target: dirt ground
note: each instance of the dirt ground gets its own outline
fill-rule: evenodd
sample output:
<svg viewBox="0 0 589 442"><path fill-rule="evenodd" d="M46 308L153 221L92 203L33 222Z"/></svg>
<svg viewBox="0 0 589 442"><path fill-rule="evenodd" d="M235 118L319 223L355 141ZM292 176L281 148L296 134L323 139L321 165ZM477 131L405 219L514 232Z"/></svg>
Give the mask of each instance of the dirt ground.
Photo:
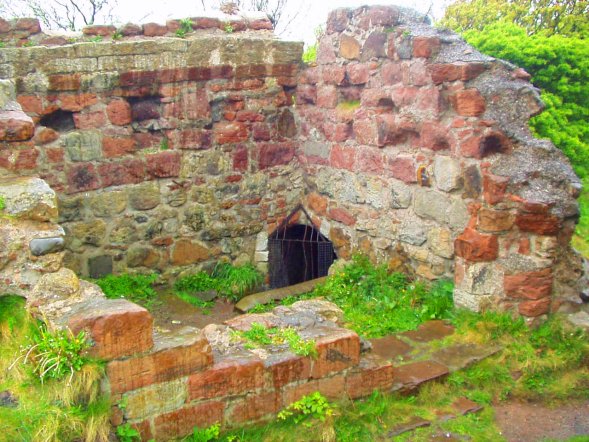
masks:
<svg viewBox="0 0 589 442"><path fill-rule="evenodd" d="M589 442L589 401L584 401L559 406L555 408L550 408L542 404L514 402L495 406L496 416L496 421L504 436L509 442L534 442L547 440L566 440L575 436L586 436Z"/></svg>

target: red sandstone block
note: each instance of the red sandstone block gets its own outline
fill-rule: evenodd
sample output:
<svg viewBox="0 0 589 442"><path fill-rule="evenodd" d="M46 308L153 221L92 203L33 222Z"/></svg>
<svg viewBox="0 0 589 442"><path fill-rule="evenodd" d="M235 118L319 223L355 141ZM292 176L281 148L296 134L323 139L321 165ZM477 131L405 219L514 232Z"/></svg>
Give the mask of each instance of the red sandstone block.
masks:
<svg viewBox="0 0 589 442"><path fill-rule="evenodd" d="M39 20L36 18L18 18L14 24L14 29L18 31L24 31L30 34L37 34L41 32L41 28Z"/></svg>
<svg viewBox="0 0 589 442"><path fill-rule="evenodd" d="M422 57L429 58L434 55L440 50L441 44L439 38L435 37L415 37L413 40L413 57Z"/></svg>
<svg viewBox="0 0 589 442"><path fill-rule="evenodd" d="M338 95L336 87L331 85L326 86L321 86L317 88L317 106L324 108L336 108L338 101Z"/></svg>
<svg viewBox="0 0 589 442"><path fill-rule="evenodd" d="M156 336L153 350L149 353L126 359L112 361L107 364L106 373L109 381L111 394L119 394L138 389L153 384L169 381L193 374L211 366L213 358L210 346L207 340L198 329L187 327L176 335L164 336ZM148 329L151 330L151 322Z"/></svg>
<svg viewBox="0 0 589 442"><path fill-rule="evenodd" d="M93 341L93 346L88 352L93 356L105 360L109 360L149 350L153 345L152 332L153 318L147 310L126 300L93 299L83 303L75 308L67 317L67 325L75 335L83 329L88 333L89 338Z"/></svg>
<svg viewBox="0 0 589 442"><path fill-rule="evenodd" d="M311 372L311 359L308 357L299 356L289 352L284 352L277 354L272 354L265 362L266 369L271 373L274 387L278 389L287 384L297 381L309 379Z"/></svg>
<svg viewBox="0 0 589 442"><path fill-rule="evenodd" d="M142 35L142 30L141 26L132 23L128 23L124 25L120 28L120 30L121 34L126 37Z"/></svg>
<svg viewBox="0 0 589 442"><path fill-rule="evenodd" d="M39 151L33 148L31 149L25 149L18 151L17 157L14 166L14 170L33 170L37 168L37 160L39 156Z"/></svg>
<svg viewBox="0 0 589 442"><path fill-rule="evenodd" d="M429 360L412 363L398 367L395 367L393 373L393 379L394 383L393 388L396 391L400 391L406 393L414 390L424 383L445 377L449 374L449 370L447 366Z"/></svg>
<svg viewBox="0 0 589 442"><path fill-rule="evenodd" d="M59 138L59 133L53 129L49 128L44 128L37 130L34 139L35 143L41 145L48 144L55 141Z"/></svg>
<svg viewBox="0 0 589 442"><path fill-rule="evenodd" d="M43 112L43 103L41 98L37 96L31 95L19 95L17 98L18 103L20 104L24 112L31 114L37 114L41 115Z"/></svg>
<svg viewBox="0 0 589 442"><path fill-rule="evenodd" d="M522 298L532 300L537 300L551 295L552 291L553 276L551 268L547 268L542 270L520 273L512 275L505 275L504 280L504 288L507 296L515 298Z"/></svg>
<svg viewBox="0 0 589 442"><path fill-rule="evenodd" d="M235 79L256 78L262 78L266 76L268 72L269 66L265 65L239 65L235 70Z"/></svg>
<svg viewBox="0 0 589 442"><path fill-rule="evenodd" d="M345 81L346 75L346 68L341 66L333 65L329 65L322 68L321 74L323 81L326 84L340 85Z"/></svg>
<svg viewBox="0 0 589 442"><path fill-rule="evenodd" d="M434 121L424 122L420 135L419 143L422 147L430 149L434 151L446 150L450 148L450 139L448 127Z"/></svg>
<svg viewBox="0 0 589 442"><path fill-rule="evenodd" d="M203 429L215 424L223 422L225 405L222 401L209 401L211 402L201 403L183 408L175 411L157 416L154 420L155 436L157 440L166 441L175 439L191 434L196 426Z"/></svg>
<svg viewBox="0 0 589 442"><path fill-rule="evenodd" d="M119 83L121 87L136 87L146 86L151 87L158 82L159 73L156 71L130 71L128 72L121 72L119 79ZM147 93L140 93L139 96L147 95ZM147 92L150 90L148 88Z"/></svg>
<svg viewBox="0 0 589 442"><path fill-rule="evenodd" d="M212 29L216 28L220 29L222 28L222 24L220 20L216 18L206 17L196 17L192 19L192 26L194 30L201 29Z"/></svg>
<svg viewBox="0 0 589 442"><path fill-rule="evenodd" d="M318 392L330 400L337 400L345 397L345 376L341 375L337 375L332 377L315 380L311 380L300 384L288 385L283 388L282 393L282 407L286 407L291 404L312 393Z"/></svg>
<svg viewBox="0 0 589 442"><path fill-rule="evenodd" d="M189 400L209 399L219 397L238 395L254 391L268 386L262 360L250 355L242 356L235 355L221 360L205 371L191 375L188 380Z"/></svg>
<svg viewBox="0 0 589 442"><path fill-rule="evenodd" d="M181 160L182 157L180 152L174 152L170 151L149 155L146 157L147 167L147 172L151 177L156 178L176 177L180 174Z"/></svg>
<svg viewBox="0 0 589 442"><path fill-rule="evenodd" d="M329 210L328 215L330 219L340 222L348 226L352 226L357 222L354 216L346 210L342 208L336 208Z"/></svg>
<svg viewBox="0 0 589 442"><path fill-rule="evenodd" d="M330 155L330 163L332 167L340 169L354 170L355 166L356 150L353 148L340 145L334 145L331 150Z"/></svg>
<svg viewBox="0 0 589 442"><path fill-rule="evenodd" d="M242 122L260 122L265 120L265 117L261 113L252 111L242 110L237 112L236 116L236 120Z"/></svg>
<svg viewBox="0 0 589 442"><path fill-rule="evenodd" d="M111 123L118 126L124 126L130 124L132 120L132 116L131 107L129 103L125 100L114 100L109 103L106 108L106 113Z"/></svg>
<svg viewBox="0 0 589 442"><path fill-rule="evenodd" d="M168 31L167 27L165 25L161 25L156 23L148 23L143 25L143 34L147 37L161 36L165 35Z"/></svg>
<svg viewBox="0 0 589 442"><path fill-rule="evenodd" d="M35 130L33 120L22 111L4 111L0 113L0 141L25 141L32 138Z"/></svg>
<svg viewBox="0 0 589 442"><path fill-rule="evenodd" d="M413 157L407 156L399 156L389 160L388 165L388 170L390 171L394 178L398 179L406 183L415 183L417 180L417 176L415 163Z"/></svg>
<svg viewBox="0 0 589 442"><path fill-rule="evenodd" d="M189 129L181 131L173 131L170 140L170 147L182 149L195 149L197 150L210 148L212 143L212 136L211 131L199 129Z"/></svg>
<svg viewBox="0 0 589 442"><path fill-rule="evenodd" d="M366 84L369 79L370 69L370 65L366 64L356 64L347 66L347 75L350 83L355 85L359 85Z"/></svg>
<svg viewBox="0 0 589 442"><path fill-rule="evenodd" d="M411 119L405 118L400 118L391 114L383 114L377 116L376 120L377 134L377 139L376 144L380 147L391 145L395 145L407 142L411 138L417 138L418 134L418 130L415 124Z"/></svg>
<svg viewBox="0 0 589 442"><path fill-rule="evenodd" d="M317 87L312 85L302 84L297 87L297 103L302 104L315 104L317 100Z"/></svg>
<svg viewBox="0 0 589 442"><path fill-rule="evenodd" d="M247 147L244 145L240 145L236 147L233 153L233 171L245 172L247 171L249 162L249 155Z"/></svg>
<svg viewBox="0 0 589 442"><path fill-rule="evenodd" d="M401 63L395 62L387 62L382 65L380 74L385 85L393 85L404 82L409 81L405 79L407 71Z"/></svg>
<svg viewBox="0 0 589 442"><path fill-rule="evenodd" d="M87 129L99 128L103 127L106 123L106 117L103 111L94 111L96 112L84 113L76 113L73 115L75 127L82 130Z"/></svg>
<svg viewBox="0 0 589 442"><path fill-rule="evenodd" d="M226 421L230 426L234 425L254 422L277 413L280 409L281 397L279 393L272 391L255 395L251 395L244 398L236 400L229 404L226 414Z"/></svg>
<svg viewBox="0 0 589 442"><path fill-rule="evenodd" d="M518 306L519 313L524 316L531 317L536 317L541 315L546 314L550 311L551 300L550 296L536 300L528 301L521 302Z"/></svg>
<svg viewBox="0 0 589 442"><path fill-rule="evenodd" d="M354 368L346 377L346 391L350 398L355 399L369 395L375 390L385 391L391 388L393 384L393 367L392 363L383 359L377 355L370 354L361 357L358 367Z"/></svg>
<svg viewBox="0 0 589 442"><path fill-rule="evenodd" d="M363 115L361 112L357 112L356 117L353 123L353 129L354 135L358 143L366 145L377 145L379 137L379 132L380 128L378 127L374 117L370 115L366 115L366 118L359 118Z"/></svg>
<svg viewBox="0 0 589 442"><path fill-rule="evenodd" d="M466 90L459 91L450 97L450 100L455 110L459 115L466 116L478 116L484 113L486 108L485 101L477 89L464 89Z"/></svg>
<svg viewBox="0 0 589 442"><path fill-rule="evenodd" d="M358 365L360 356L360 343L358 335L354 332L350 330L324 327L318 327L301 332L301 336L305 339L315 339L318 357L312 360L311 377L316 379L323 378L332 373L339 372L351 367Z"/></svg>
<svg viewBox="0 0 589 442"><path fill-rule="evenodd" d="M248 138L248 130L247 126L243 123L239 122L220 122L215 124L213 129L214 137L215 142L219 144L236 143L246 141Z"/></svg>
<svg viewBox="0 0 589 442"><path fill-rule="evenodd" d="M382 151L380 149L365 147L359 150L357 157L357 169L363 172L374 174L382 174L384 167Z"/></svg>
<svg viewBox="0 0 589 442"><path fill-rule="evenodd" d="M351 138L353 134L352 125L347 123L332 124L330 123L323 123L323 132L325 136L328 141L343 142Z"/></svg>
<svg viewBox="0 0 589 442"><path fill-rule="evenodd" d="M264 123L256 123L252 125L252 136L254 141L268 141L272 138L271 130L269 125Z"/></svg>
<svg viewBox="0 0 589 442"><path fill-rule="evenodd" d="M490 204L494 205L504 200L507 189L510 179L506 177L489 174L488 173L483 176L483 193L485 201Z"/></svg>
<svg viewBox="0 0 589 442"><path fill-rule="evenodd" d="M498 255L498 240L496 236L492 235L487 235L481 234L473 229L467 228L455 241L455 254L471 262L477 262L492 261L496 259Z"/></svg>
<svg viewBox="0 0 589 442"><path fill-rule="evenodd" d="M538 213L518 213L515 223L521 231L535 233L541 235L556 235L562 228L562 220L554 215Z"/></svg>
<svg viewBox="0 0 589 442"><path fill-rule="evenodd" d="M328 200L324 197L316 192L311 192L307 197L307 203L310 209L315 212L316 215L321 216L325 216L328 204Z"/></svg>
<svg viewBox="0 0 589 442"><path fill-rule="evenodd" d="M256 19L248 22L247 21L247 25L248 29L255 30L273 30L273 26L271 21L268 19Z"/></svg>
<svg viewBox="0 0 589 442"><path fill-rule="evenodd" d="M101 36L106 37L112 35L116 32L116 28L111 25L91 25L83 28L82 31L84 35L89 36Z"/></svg>
<svg viewBox="0 0 589 442"><path fill-rule="evenodd" d="M259 152L258 165L261 170L266 169L270 167L289 164L294 157L295 151L295 145L291 142L285 142L283 143L263 143L259 145Z"/></svg>
<svg viewBox="0 0 589 442"><path fill-rule="evenodd" d="M48 90L53 91L76 91L80 89L81 81L81 74L59 74L57 75L52 75L48 77L49 85Z"/></svg>
<svg viewBox="0 0 589 442"><path fill-rule="evenodd" d="M83 163L81 164L76 164L69 167L66 171L68 189L67 193L74 193L86 191L95 190L102 186L94 165L90 163Z"/></svg>
<svg viewBox="0 0 589 442"><path fill-rule="evenodd" d="M486 70L485 64L481 63L463 63L459 64L435 64L428 66L431 73L433 82L436 84L440 84L444 82L451 82L459 80L465 81L472 80Z"/></svg>
<svg viewBox="0 0 589 442"><path fill-rule="evenodd" d="M46 148L44 149L47 160L50 163L63 163L64 159L65 153L63 148Z"/></svg>
<svg viewBox="0 0 589 442"><path fill-rule="evenodd" d="M129 159L118 162L106 163L98 165L98 173L102 180L102 186L106 187L138 183L143 181L145 177L145 165L141 159Z"/></svg>
<svg viewBox="0 0 589 442"><path fill-rule="evenodd" d="M97 103L98 101L96 94L87 93L82 94L59 94L57 98L61 103L60 109L67 111L79 112L83 109Z"/></svg>
<svg viewBox="0 0 589 442"><path fill-rule="evenodd" d="M135 140L131 138L118 138L108 137L104 136L102 140L103 146L103 153L106 158L112 158L122 156L134 152L136 144Z"/></svg>

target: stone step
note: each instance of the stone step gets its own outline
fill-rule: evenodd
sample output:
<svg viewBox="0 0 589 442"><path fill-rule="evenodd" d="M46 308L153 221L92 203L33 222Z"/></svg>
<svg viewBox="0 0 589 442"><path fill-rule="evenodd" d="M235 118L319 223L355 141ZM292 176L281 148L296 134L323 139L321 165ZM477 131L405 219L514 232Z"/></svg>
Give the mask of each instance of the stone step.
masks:
<svg viewBox="0 0 589 442"><path fill-rule="evenodd" d="M287 297L296 296L313 291L316 286L325 282L327 277L322 277L290 286L261 292L244 297L236 304L235 308L242 312L246 312L258 305L263 304L267 304L271 302L281 300Z"/></svg>

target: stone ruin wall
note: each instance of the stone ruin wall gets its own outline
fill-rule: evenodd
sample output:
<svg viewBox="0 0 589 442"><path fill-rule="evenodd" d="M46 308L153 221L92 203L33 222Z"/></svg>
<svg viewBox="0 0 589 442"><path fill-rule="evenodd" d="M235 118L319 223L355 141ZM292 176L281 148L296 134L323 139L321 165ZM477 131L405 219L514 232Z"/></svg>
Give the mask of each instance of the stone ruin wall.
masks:
<svg viewBox="0 0 589 442"><path fill-rule="evenodd" d="M279 220L302 201L343 259L358 251L423 278L455 277L457 303L478 309L490 302L535 317L575 299L582 274L569 244L578 212L575 199L581 186L563 155L548 142L533 139L527 129L527 118L541 110L541 104L524 71L477 53L452 34L432 29L402 8L372 7L332 12L320 48L317 66L299 69L301 46L246 33L240 38L220 32L182 41L171 37L1 50L0 91L0 192L7 205L0 217L0 280L3 292L19 293L54 326L87 331L93 342L92 354L107 361L104 388L124 409L113 406L112 424L131 423L147 439L167 440L219 422L226 428L269 419L290 403L315 390L331 398L367 396L375 388L392 391L412 387L401 379L413 375L370 353L361 353L358 335L337 325L342 313L321 301L264 314L242 316L229 323L165 336L154 331L150 312L125 300L109 300L92 284L78 279L64 264L84 274L91 259L111 256L115 272L133 268L175 272L225 256L235 260L265 259L263 241ZM313 326L300 332L317 340L319 357L315 360L283 351L264 358L228 344L232 329L245 329L253 321L282 325L300 321Z"/></svg>
<svg viewBox="0 0 589 442"><path fill-rule="evenodd" d="M300 163L304 166L308 192L305 202L335 243L340 257L347 257L357 249L380 261L388 262L390 268L408 271L428 280L452 276L455 282L455 303L476 310L489 306L511 309L532 318L579 302L582 261L569 245L578 215L576 199L582 187L563 154L548 141L534 139L528 130L528 119L544 107L524 70L476 52L453 33L434 29L412 11L391 7L365 7L354 10L340 8L330 14L325 34L319 42L317 65L302 72L297 90L297 109L301 123Z"/></svg>
<svg viewBox="0 0 589 442"><path fill-rule="evenodd" d="M0 74L15 83L18 102L36 126L6 138L0 151L0 175L33 175L42 177L59 195L60 222L66 233L66 265L80 274L156 269L171 277L195 265L204 265L225 257L235 262L255 261L266 269L265 237L302 200L342 259L359 250L394 269L407 271L427 280L454 276L456 303L475 309L494 304L534 317L559 308L563 301L577 302L580 263L568 244L579 212L575 199L581 186L563 155L551 143L531 137L526 121L543 107L525 71L476 52L454 34L429 27L416 13L397 7L365 7L354 10L338 9L329 16L326 35L320 40L317 65L304 68L300 65L301 44L273 40L265 27L244 19L239 35L222 31L223 21L194 19L196 31L188 40L173 37L178 20L157 28L142 26L142 35L132 35L129 24L121 40L18 48L2 49ZM19 21L0 26L9 41L22 46L40 34L15 34ZM114 28L96 26L85 29L85 37L100 35L111 39ZM555 291L564 299L553 303Z"/></svg>
<svg viewBox="0 0 589 442"><path fill-rule="evenodd" d="M94 276L131 269L160 271L167 277L193 265L211 263L225 257L239 264L257 259L262 270L266 270L267 253L256 253L256 234L271 228L301 200L303 189L302 172L294 158L297 140L292 98L303 45L274 40L263 21L239 21L228 19L238 34L215 29L200 30L205 26L221 26L219 19L194 19L196 30L189 40L172 37L177 21L171 21L154 34L152 25L143 26L143 36L131 36L103 43L88 42L52 47L41 46L2 50L0 69L2 76L15 82L18 102L36 124L34 138L17 137L0 149L0 175L39 175L57 192L59 200L59 221L66 233L66 266L81 274ZM85 35L114 33L114 29L94 26L84 30ZM164 34L168 35L148 40L142 37Z"/></svg>

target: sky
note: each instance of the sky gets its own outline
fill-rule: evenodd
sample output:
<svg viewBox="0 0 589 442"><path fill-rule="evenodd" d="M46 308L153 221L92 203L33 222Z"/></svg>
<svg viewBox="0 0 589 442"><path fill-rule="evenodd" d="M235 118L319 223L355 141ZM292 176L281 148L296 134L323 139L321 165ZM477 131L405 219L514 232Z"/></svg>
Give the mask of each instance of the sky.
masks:
<svg viewBox="0 0 589 442"><path fill-rule="evenodd" d="M314 42L314 30L318 27L325 24L329 11L341 7L358 7L363 5L380 4L397 4L407 7L411 7L423 13L430 11L434 18L441 18L445 4L449 1L419 0L394 1L380 0L375 1L365 0L289 0L285 13L290 17L295 16L287 30L279 34L281 38L304 41L309 44ZM119 0L118 6L114 12L122 22L144 23L152 21L164 23L169 18L181 18L202 15L202 6L200 1L194 0L190 2L183 0L151 0L131 1Z"/></svg>

